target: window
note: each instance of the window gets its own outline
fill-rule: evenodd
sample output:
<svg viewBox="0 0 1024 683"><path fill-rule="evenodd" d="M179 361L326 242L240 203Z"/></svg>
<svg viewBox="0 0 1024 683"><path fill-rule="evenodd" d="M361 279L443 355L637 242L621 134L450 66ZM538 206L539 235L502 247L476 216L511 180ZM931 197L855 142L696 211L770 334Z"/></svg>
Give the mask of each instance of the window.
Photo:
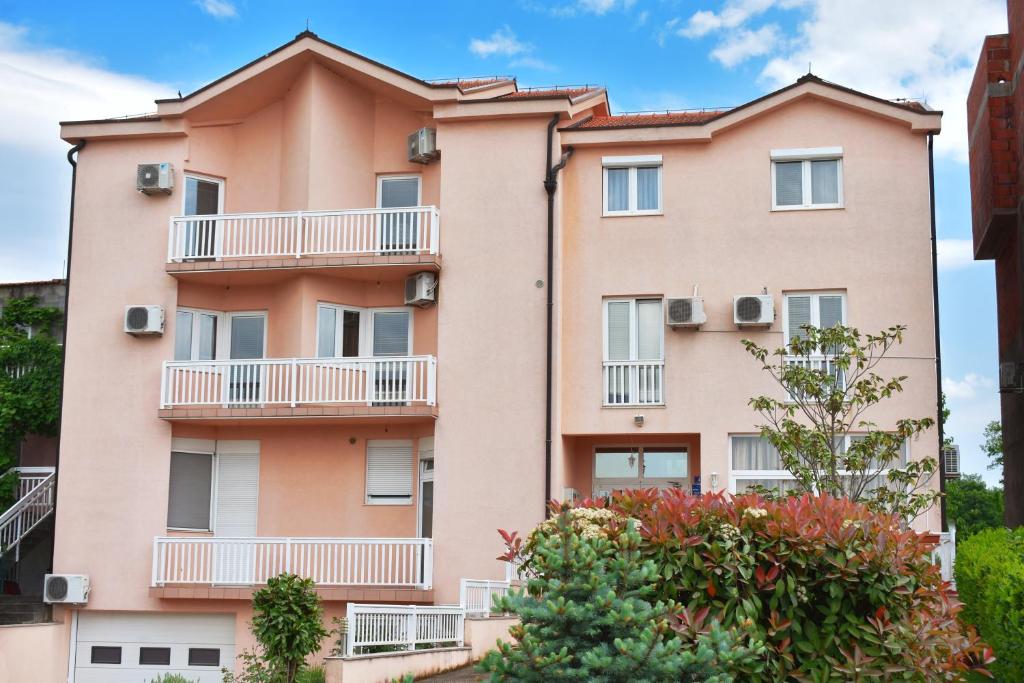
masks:
<svg viewBox="0 0 1024 683"><path fill-rule="evenodd" d="M772 209L777 210L843 208L842 177L842 161L843 151L841 147L811 149L784 149L771 151L772 193Z"/></svg>
<svg viewBox="0 0 1024 683"><path fill-rule="evenodd" d="M93 664L113 664L117 665L121 664L122 654L122 648L118 646L92 646L90 661Z"/></svg>
<svg viewBox="0 0 1024 683"><path fill-rule="evenodd" d="M171 452L167 526L172 529L201 530L207 531L211 529L211 506L213 482L213 453Z"/></svg>
<svg viewBox="0 0 1024 683"><path fill-rule="evenodd" d="M182 214L188 216L198 216L223 214L224 180L186 173ZM188 259L198 259L213 258L218 255L217 237L218 221L198 219L186 223L184 235L184 256Z"/></svg>
<svg viewBox="0 0 1024 683"><path fill-rule="evenodd" d="M323 358L338 357L356 357L360 356L361 326L363 315L362 310L331 304L322 303L318 305L317 357Z"/></svg>
<svg viewBox="0 0 1024 683"><path fill-rule="evenodd" d="M604 206L603 212L604 216L629 215L645 215L660 214L662 210L662 182L661 178L662 162L661 155L614 157L602 157L603 170Z"/></svg>
<svg viewBox="0 0 1024 683"><path fill-rule="evenodd" d="M188 655L188 666L209 666L216 667L220 665L220 650L217 648L189 648Z"/></svg>
<svg viewBox="0 0 1024 683"><path fill-rule="evenodd" d="M807 333L802 326L810 325L821 329L827 329L836 325L846 325L846 298L843 292L829 292L827 293L784 293L783 325L786 332L787 342L795 337L805 340Z"/></svg>
<svg viewBox="0 0 1024 683"><path fill-rule="evenodd" d="M730 437L731 455L731 464L730 491L734 493L743 493L753 486L760 486L784 494L796 488L796 483L791 473L784 468L779 453L769 441L760 436L748 435L734 435ZM851 442L863 439L865 435L847 435L839 446L839 451L844 452ZM902 466L906 464L908 456L908 445L906 441L902 445L898 465ZM885 484L887 470L880 470L874 486Z"/></svg>
<svg viewBox="0 0 1024 683"><path fill-rule="evenodd" d="M409 440L368 440L366 451L366 504L399 505L411 504L413 485L413 442Z"/></svg>
<svg viewBox="0 0 1024 683"><path fill-rule="evenodd" d="M162 666L170 666L170 655L171 651L169 647L140 647L139 654L139 665Z"/></svg>
<svg viewBox="0 0 1024 683"><path fill-rule="evenodd" d="M202 360L213 360L216 356L217 334L219 314L215 312L192 309L179 308L176 313L174 357L175 361Z"/></svg>
<svg viewBox="0 0 1024 683"><path fill-rule="evenodd" d="M400 209L419 206L421 202L421 185L419 176L380 176L378 180L378 208L399 210L382 214L379 223L379 247L382 253L409 253L418 248L420 214L414 211L401 211Z"/></svg>
<svg viewBox="0 0 1024 683"><path fill-rule="evenodd" d="M594 475L594 496L609 496L613 491L625 488L686 488L688 484L688 451L686 447L620 447L616 448L599 448L595 450Z"/></svg>
<svg viewBox="0 0 1024 683"><path fill-rule="evenodd" d="M609 299L604 301L604 361L605 405L638 405L663 403L663 342L662 299Z"/></svg>

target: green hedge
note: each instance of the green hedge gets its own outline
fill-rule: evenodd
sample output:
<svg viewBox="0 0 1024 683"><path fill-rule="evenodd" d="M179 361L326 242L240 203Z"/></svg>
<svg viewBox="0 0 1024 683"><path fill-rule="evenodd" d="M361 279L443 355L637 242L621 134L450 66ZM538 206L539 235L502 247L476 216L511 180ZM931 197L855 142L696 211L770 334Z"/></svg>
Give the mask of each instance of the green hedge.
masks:
<svg viewBox="0 0 1024 683"><path fill-rule="evenodd" d="M1024 527L1011 531L1004 529L992 529L979 532L959 544L954 571L958 593L965 606L960 616L963 620L976 626L981 636L994 651L997 660L990 667L1000 681L1024 681Z"/></svg>

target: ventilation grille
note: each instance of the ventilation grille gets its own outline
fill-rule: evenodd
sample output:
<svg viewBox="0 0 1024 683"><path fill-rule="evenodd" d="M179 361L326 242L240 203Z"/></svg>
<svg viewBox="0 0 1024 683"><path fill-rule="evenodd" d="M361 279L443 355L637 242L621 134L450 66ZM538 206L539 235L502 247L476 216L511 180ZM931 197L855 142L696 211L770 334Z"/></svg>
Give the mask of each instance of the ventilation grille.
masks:
<svg viewBox="0 0 1024 683"><path fill-rule="evenodd" d="M45 593L48 600L54 602L59 602L64 600L68 594L68 584L67 577L56 575L47 578L45 586Z"/></svg>
<svg viewBox="0 0 1024 683"><path fill-rule="evenodd" d="M693 300L685 298L683 299L674 299L669 301L668 306L669 321L678 323L689 322L693 319Z"/></svg>
<svg viewBox="0 0 1024 683"><path fill-rule="evenodd" d="M735 314L738 321L743 322L757 322L761 320L762 314L762 302L760 298L755 296L748 296L746 297L741 297L737 300L735 308Z"/></svg>
<svg viewBox="0 0 1024 683"><path fill-rule="evenodd" d="M147 307L143 306L129 307L126 317L126 321L127 325L130 330L139 331L146 330L149 322L149 311Z"/></svg>
<svg viewBox="0 0 1024 683"><path fill-rule="evenodd" d="M137 187L141 189L150 188L160 188L160 164L139 164L137 172Z"/></svg>

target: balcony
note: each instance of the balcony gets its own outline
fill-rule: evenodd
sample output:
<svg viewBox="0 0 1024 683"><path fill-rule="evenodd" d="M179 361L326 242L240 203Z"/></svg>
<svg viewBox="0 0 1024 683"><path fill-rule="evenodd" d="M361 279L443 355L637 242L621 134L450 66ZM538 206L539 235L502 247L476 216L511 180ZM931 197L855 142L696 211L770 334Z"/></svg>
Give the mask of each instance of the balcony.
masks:
<svg viewBox="0 0 1024 683"><path fill-rule="evenodd" d="M664 405L664 360L645 360L643 361L604 361L603 368L604 406L608 407L627 406L657 406Z"/></svg>
<svg viewBox="0 0 1024 683"><path fill-rule="evenodd" d="M160 417L167 419L195 419L227 421L285 417L315 419L332 418L371 418L385 416L393 419L422 420L436 417L436 358L432 356L399 357L246 359L242 360L164 361L161 384Z"/></svg>
<svg viewBox="0 0 1024 683"><path fill-rule="evenodd" d="M432 597L433 546L430 538L324 538L302 537L156 537L153 544L151 594L167 598L249 598L251 587L265 585L268 579L286 571L312 580L325 599L429 601Z"/></svg>
<svg viewBox="0 0 1024 683"><path fill-rule="evenodd" d="M439 266L439 210L431 205L401 208L277 212L176 216L170 219L168 240L167 271L179 277L205 273L205 281L211 281L209 274L245 271L270 271L299 268L335 269L339 267L356 266L372 269L384 266L410 272Z"/></svg>

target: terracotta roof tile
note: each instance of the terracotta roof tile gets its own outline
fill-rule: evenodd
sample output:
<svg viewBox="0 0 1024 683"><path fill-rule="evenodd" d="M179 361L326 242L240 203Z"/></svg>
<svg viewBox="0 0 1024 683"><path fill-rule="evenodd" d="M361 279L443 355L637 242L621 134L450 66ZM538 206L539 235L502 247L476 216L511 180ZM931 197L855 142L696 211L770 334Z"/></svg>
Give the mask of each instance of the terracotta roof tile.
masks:
<svg viewBox="0 0 1024 683"><path fill-rule="evenodd" d="M584 86L580 87L561 87L543 88L523 89L494 98L498 100L546 99L559 97L572 98L600 90L600 88L591 86Z"/></svg>
<svg viewBox="0 0 1024 683"><path fill-rule="evenodd" d="M568 127L568 129L582 130L669 126L702 124L723 114L729 110L700 110L696 111L664 112L658 113L653 112L635 113L607 116L595 116L579 123Z"/></svg>

